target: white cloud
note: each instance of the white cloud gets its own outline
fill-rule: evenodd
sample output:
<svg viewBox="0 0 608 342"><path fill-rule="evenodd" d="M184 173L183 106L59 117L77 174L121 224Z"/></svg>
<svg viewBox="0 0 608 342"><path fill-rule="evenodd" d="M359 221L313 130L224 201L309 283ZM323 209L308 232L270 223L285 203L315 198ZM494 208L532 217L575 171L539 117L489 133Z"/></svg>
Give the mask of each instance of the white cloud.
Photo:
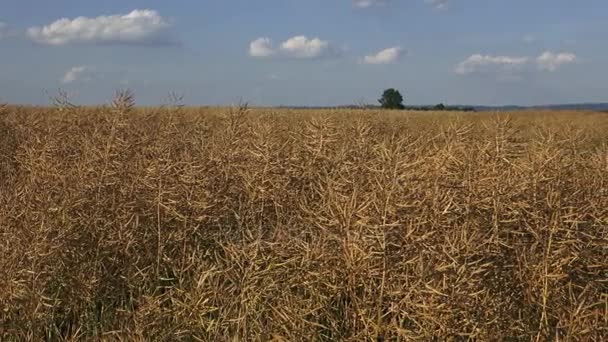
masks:
<svg viewBox="0 0 608 342"><path fill-rule="evenodd" d="M449 4L450 0L425 0L426 3L431 5L432 6L437 9L447 9Z"/></svg>
<svg viewBox="0 0 608 342"><path fill-rule="evenodd" d="M563 52L561 53L554 53L550 51L547 51L537 57L536 61L539 69L543 70L552 71L550 72L556 71L559 67L563 65L572 63L576 61L577 57L574 53Z"/></svg>
<svg viewBox="0 0 608 342"><path fill-rule="evenodd" d="M296 58L316 58L321 57L330 53L330 47L329 42L317 38L309 39L305 36L301 35L290 38L281 44L280 49L285 55Z"/></svg>
<svg viewBox="0 0 608 342"><path fill-rule="evenodd" d="M318 38L309 38L303 35L299 35L288 39L280 44L279 48L274 48L270 39L264 37L256 39L250 43L249 54L253 57L268 57L276 55L290 58L307 59L319 58L333 55L337 52L329 42Z"/></svg>
<svg viewBox="0 0 608 342"><path fill-rule="evenodd" d="M385 0L353 0L353 5L358 8L368 8L373 6L376 5L385 3Z"/></svg>
<svg viewBox="0 0 608 342"><path fill-rule="evenodd" d="M249 54L253 57L266 57L270 56L274 54L274 52L270 38L261 37L255 40L250 43Z"/></svg>
<svg viewBox="0 0 608 342"><path fill-rule="evenodd" d="M73 83L74 82L84 80L88 80L91 78L85 74L89 73L92 69L90 67L80 65L82 66L75 66L68 70L62 79L61 82L65 84Z"/></svg>
<svg viewBox="0 0 608 342"><path fill-rule="evenodd" d="M524 57L494 56L488 55L474 54L466 59L466 60L458 64L455 70L456 73L462 75L474 73L501 72L510 72L518 70L525 66L528 62L530 58Z"/></svg>
<svg viewBox="0 0 608 342"><path fill-rule="evenodd" d="M167 30L172 25L155 10L134 10L129 13L94 17L96 18L80 17L72 19L64 18L42 27L31 27L26 32L28 37L39 43L58 46L70 44L166 44L172 43Z"/></svg>
<svg viewBox="0 0 608 342"><path fill-rule="evenodd" d="M368 8L379 5L384 5L391 0L352 0L354 7L361 8ZM447 9L449 4L450 0L424 0L424 2L432 6L437 9Z"/></svg>
<svg viewBox="0 0 608 342"><path fill-rule="evenodd" d="M381 64L388 64L396 62L404 54L404 50L400 47L391 47L378 52L376 54L370 55L365 56L362 60L362 64L372 64L376 65Z"/></svg>

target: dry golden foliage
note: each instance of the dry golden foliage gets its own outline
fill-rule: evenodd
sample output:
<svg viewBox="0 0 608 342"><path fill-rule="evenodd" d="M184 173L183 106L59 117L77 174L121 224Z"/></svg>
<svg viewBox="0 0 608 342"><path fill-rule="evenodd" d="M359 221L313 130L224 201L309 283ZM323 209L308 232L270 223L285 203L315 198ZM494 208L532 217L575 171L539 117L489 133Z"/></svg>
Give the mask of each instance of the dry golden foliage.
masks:
<svg viewBox="0 0 608 342"><path fill-rule="evenodd" d="M0 122L0 340L252 341L434 341L465 340L606 341L608 334L608 115L570 112L480 113L425 113L364 110L334 111L247 109L134 108L131 92L120 92L111 107L4 108Z"/></svg>

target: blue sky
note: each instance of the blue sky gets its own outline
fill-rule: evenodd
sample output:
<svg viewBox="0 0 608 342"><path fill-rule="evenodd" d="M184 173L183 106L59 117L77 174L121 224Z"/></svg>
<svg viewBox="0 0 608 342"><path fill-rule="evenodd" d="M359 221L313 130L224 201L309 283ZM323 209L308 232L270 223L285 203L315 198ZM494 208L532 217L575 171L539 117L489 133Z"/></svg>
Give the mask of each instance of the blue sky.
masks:
<svg viewBox="0 0 608 342"><path fill-rule="evenodd" d="M132 88L139 104L163 104L169 92L183 93L186 105L231 104L243 100L255 105L334 105L361 102L374 103L384 88L393 87L400 89L409 104L518 104L522 105L608 101L606 74L608 67L608 0L207 0L203 1L115 0L94 1L72 0L1 0L0 5L0 100L15 103L48 104L48 97L61 88L71 94L75 103L96 104L108 102L116 89Z"/></svg>

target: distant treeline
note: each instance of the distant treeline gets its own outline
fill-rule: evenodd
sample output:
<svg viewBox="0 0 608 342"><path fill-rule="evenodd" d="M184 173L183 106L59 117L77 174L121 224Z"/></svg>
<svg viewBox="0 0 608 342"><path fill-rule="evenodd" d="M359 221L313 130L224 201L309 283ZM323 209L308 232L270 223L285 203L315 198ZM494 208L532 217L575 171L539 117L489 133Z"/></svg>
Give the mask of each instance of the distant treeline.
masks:
<svg viewBox="0 0 608 342"><path fill-rule="evenodd" d="M448 106L441 104L433 105L409 106L406 105L401 107L402 110L423 111L453 111L468 112L472 112L476 111L475 107L469 106ZM367 105L365 106L347 106L347 108L358 108L377 109L382 108L379 106Z"/></svg>
<svg viewBox="0 0 608 342"><path fill-rule="evenodd" d="M446 106L442 104L437 104L439 105L431 106L404 106L405 111L406 110L427 111L451 111L470 112L474 112L476 108L469 106Z"/></svg>
<svg viewBox="0 0 608 342"><path fill-rule="evenodd" d="M425 111L453 111L468 112L472 112L476 111L475 107L469 106L446 106L442 104L431 106L433 105L414 106L403 106L400 110ZM279 106L276 108L297 109L381 109L381 106L369 105L343 105L341 106Z"/></svg>

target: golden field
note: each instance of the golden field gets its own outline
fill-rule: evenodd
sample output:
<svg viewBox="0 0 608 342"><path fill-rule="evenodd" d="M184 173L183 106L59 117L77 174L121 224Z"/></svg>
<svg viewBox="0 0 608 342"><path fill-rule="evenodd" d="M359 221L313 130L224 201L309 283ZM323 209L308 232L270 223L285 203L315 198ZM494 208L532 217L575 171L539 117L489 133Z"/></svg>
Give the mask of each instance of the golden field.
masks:
<svg viewBox="0 0 608 342"><path fill-rule="evenodd" d="M63 106L53 108L3 107L0 120L0 341L82 340L129 341L598 341L608 340L608 114L584 112L457 113L366 110L294 110L230 108L135 108L129 99L118 100L113 106L94 108Z"/></svg>

